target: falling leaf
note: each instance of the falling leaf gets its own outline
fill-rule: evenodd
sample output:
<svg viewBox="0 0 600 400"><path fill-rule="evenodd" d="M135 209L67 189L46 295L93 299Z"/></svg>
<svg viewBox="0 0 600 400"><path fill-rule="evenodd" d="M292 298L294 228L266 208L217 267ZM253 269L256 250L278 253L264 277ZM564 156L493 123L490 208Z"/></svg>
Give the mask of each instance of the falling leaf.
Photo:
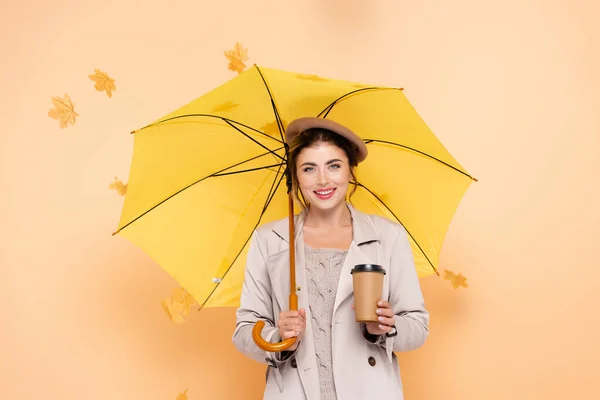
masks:
<svg viewBox="0 0 600 400"><path fill-rule="evenodd" d="M110 99L112 96L112 91L116 91L115 80L109 77L108 74L97 69L94 69L95 73L88 76L90 79L95 82L95 89L98 91L105 91Z"/></svg>
<svg viewBox="0 0 600 400"><path fill-rule="evenodd" d="M176 302L181 303L183 300L185 296L186 292L184 288L179 287L172 290L172 294L171 298L172 302Z"/></svg>
<svg viewBox="0 0 600 400"><path fill-rule="evenodd" d="M182 311L183 315L189 314L191 307L195 304L197 304L195 300L190 293L188 293L185 289L181 288L173 289L172 296L172 303L176 303L181 304Z"/></svg>
<svg viewBox="0 0 600 400"><path fill-rule="evenodd" d="M233 49L224 52L225 57L229 60L228 69L232 71L240 73L243 72L246 66L243 62L248 60L248 49L245 48L239 43L237 41Z"/></svg>
<svg viewBox="0 0 600 400"><path fill-rule="evenodd" d="M232 102L232 101L228 101L224 103L216 106L213 110L213 112L223 112L230 111L230 110L239 106L240 105Z"/></svg>
<svg viewBox="0 0 600 400"><path fill-rule="evenodd" d="M127 184L125 184L116 177L114 177L114 182L110 183L108 187L108 188L112 190L116 190L119 195L123 196L126 194L127 188Z"/></svg>
<svg viewBox="0 0 600 400"><path fill-rule="evenodd" d="M280 133L279 126L276 120L273 121L261 127L262 132L272 137L280 138ZM288 125L286 123L285 121L281 121L284 127Z"/></svg>
<svg viewBox="0 0 600 400"><path fill-rule="evenodd" d="M188 293L185 297L183 303L182 301L183 306L183 310L184 314L185 315L189 314L190 310L193 305L198 305L194 298Z"/></svg>
<svg viewBox="0 0 600 400"><path fill-rule="evenodd" d="M49 110L48 116L54 119L58 119L60 122L60 128L66 128L69 124L74 125L76 121L76 117L80 115L74 111L74 104L69 96L65 93L64 98L56 97L52 97L52 101L54 108Z"/></svg>
<svg viewBox="0 0 600 400"><path fill-rule="evenodd" d="M184 316L189 314L191 307L197 303L193 297L183 288L179 287L172 290L171 299L166 298L162 300L161 305L171 320L178 324L185 322Z"/></svg>
<svg viewBox="0 0 600 400"><path fill-rule="evenodd" d="M300 79L313 81L318 82L324 82L329 81L329 79L323 78L313 74L296 74L296 77Z"/></svg>
<svg viewBox="0 0 600 400"><path fill-rule="evenodd" d="M445 274L444 275L444 279L449 280L450 280L455 290L461 286L468 288L467 279L468 278L464 277L461 273L456 274L452 271L444 270Z"/></svg>
<svg viewBox="0 0 600 400"><path fill-rule="evenodd" d="M179 393L179 394L176 399L177 400L188 400L187 392L188 390L187 388L183 391L185 392Z"/></svg>
<svg viewBox="0 0 600 400"><path fill-rule="evenodd" d="M163 308L171 320L177 324L180 324L184 322L184 317L180 314L182 310L182 303L170 303L169 299L164 298L161 302Z"/></svg>

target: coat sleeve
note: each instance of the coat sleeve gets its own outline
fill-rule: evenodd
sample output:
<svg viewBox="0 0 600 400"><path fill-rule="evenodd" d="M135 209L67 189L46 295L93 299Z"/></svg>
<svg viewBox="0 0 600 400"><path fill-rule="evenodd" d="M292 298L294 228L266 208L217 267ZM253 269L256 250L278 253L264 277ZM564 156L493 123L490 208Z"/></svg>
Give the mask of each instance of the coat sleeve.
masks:
<svg viewBox="0 0 600 400"><path fill-rule="evenodd" d="M396 240L391 250L390 275L390 291L389 301L395 316L394 316L397 335L385 338L385 346L389 351L400 352L413 350L422 346L429 334L429 314L424 305L424 300L415 266L412 252L407 233L402 226L398 226Z"/></svg>
<svg viewBox="0 0 600 400"><path fill-rule="evenodd" d="M236 325L232 339L235 346L244 355L261 363L275 366L290 358L293 352L283 352L284 356L280 353L266 352L257 346L252 337L252 331L256 322L260 320L264 321L265 325L262 331L262 338L269 342L279 342L280 338L274 317L271 286L267 268L267 253L265 244L261 241L260 237L255 230L251 239L247 257L244 279L240 301L240 306L236 312Z"/></svg>

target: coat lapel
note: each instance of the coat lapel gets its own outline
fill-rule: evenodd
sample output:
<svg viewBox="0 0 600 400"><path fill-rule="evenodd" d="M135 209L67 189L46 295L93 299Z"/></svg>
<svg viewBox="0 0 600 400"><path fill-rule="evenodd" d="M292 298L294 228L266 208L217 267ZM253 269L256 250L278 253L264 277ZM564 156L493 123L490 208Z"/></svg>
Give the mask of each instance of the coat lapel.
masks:
<svg viewBox="0 0 600 400"><path fill-rule="evenodd" d="M270 244L269 249L270 254L269 259L269 273L271 278L272 288L277 302L281 310L289 310L290 280L289 226L287 218L277 222L272 229L277 236L276 243ZM305 286L304 257L304 248L302 236L303 214L295 215L295 232L296 262L295 266L296 274L296 286L301 288ZM300 290L296 292L298 299L298 304L299 308L308 308L308 301L305 291Z"/></svg>
<svg viewBox="0 0 600 400"><path fill-rule="evenodd" d="M308 300L308 293L306 285L304 248L302 230L304 219L304 213L295 216L295 248L296 252L295 263L296 281L298 301L298 309L306 309L306 326L305 333L302 338L302 345L298 349L295 357L305 395L307 400L319 400L320 395L317 364L316 362L314 340L312 332L312 320ZM289 254L289 231L288 218L278 222L273 228L273 232L280 236L280 251L271 257L269 264L274 267L270 271L273 291L281 310L289 310L290 279Z"/></svg>
<svg viewBox="0 0 600 400"><path fill-rule="evenodd" d="M366 245L373 242L378 242L379 240L376 230L367 215L355 210L349 203L348 207L351 213L353 228L353 240L348 251L339 279L333 313L335 319L335 314L341 303L353 293L353 283L351 271L356 264L379 263L378 255L376 251L371 251L375 248Z"/></svg>

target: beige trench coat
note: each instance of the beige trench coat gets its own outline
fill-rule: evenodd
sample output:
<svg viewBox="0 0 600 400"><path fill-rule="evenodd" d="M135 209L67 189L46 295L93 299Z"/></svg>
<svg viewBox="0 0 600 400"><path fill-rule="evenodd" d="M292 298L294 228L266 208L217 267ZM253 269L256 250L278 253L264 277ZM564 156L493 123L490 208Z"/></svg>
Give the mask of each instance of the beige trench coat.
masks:
<svg viewBox="0 0 600 400"><path fill-rule="evenodd" d="M332 352L335 384L338 400L384 399L403 400L402 382L395 352L409 351L422 346L428 335L429 314L425 308L407 234L401 225L384 218L360 212L348 204L353 220L353 239L341 272L334 306L332 324ZM248 253L240 306L236 312L237 320L232 342L240 352L261 363L268 364L264 399L307 400L320 400L320 389L305 278L302 228L304 214L300 213L296 217L296 277L298 306L306 310L306 331L300 336L298 348L282 358L280 353L266 352L257 347L252 338L252 328L257 320L264 320L263 339L274 343L280 340L277 325L279 312L289 310L289 239L287 218L263 225L253 233ZM350 271L355 264L374 263L382 265L385 270L383 297L389 301L395 314L396 336L390 337L383 335L374 343L367 339L365 327L354 320L352 277Z"/></svg>

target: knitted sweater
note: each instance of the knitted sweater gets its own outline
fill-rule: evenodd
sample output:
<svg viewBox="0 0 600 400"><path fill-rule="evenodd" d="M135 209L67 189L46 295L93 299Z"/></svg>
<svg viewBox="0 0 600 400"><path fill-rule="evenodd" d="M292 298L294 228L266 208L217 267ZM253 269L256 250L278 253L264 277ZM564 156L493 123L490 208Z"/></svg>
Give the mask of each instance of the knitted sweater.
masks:
<svg viewBox="0 0 600 400"><path fill-rule="evenodd" d="M346 250L332 249L316 249L306 245L305 250L307 284L309 305L316 353L321 394L321 400L337 400L336 392L333 375L331 334L333 310L339 277L347 252Z"/></svg>

